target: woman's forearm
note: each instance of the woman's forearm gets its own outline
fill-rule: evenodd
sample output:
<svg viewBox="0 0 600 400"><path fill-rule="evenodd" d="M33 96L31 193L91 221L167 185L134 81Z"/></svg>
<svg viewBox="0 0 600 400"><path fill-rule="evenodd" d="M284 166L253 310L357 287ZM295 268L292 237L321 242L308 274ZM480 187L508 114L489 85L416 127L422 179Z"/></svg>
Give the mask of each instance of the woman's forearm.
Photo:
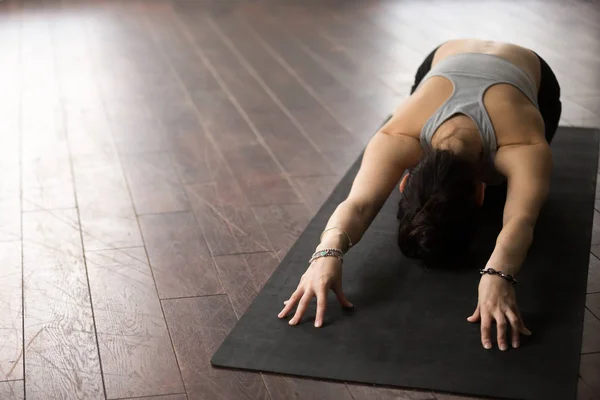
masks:
<svg viewBox="0 0 600 400"><path fill-rule="evenodd" d="M500 270L505 273L515 276L519 272L520 268L526 257L533 240L534 225L530 220L521 218L513 218L504 224L504 226L497 239L495 248L490 258L487 266Z"/></svg>
<svg viewBox="0 0 600 400"><path fill-rule="evenodd" d="M337 248L347 252L350 238L352 245L356 245L360 240L374 218L376 211L368 207L360 206L350 198L339 204L329 219L320 243L317 249L326 248Z"/></svg>

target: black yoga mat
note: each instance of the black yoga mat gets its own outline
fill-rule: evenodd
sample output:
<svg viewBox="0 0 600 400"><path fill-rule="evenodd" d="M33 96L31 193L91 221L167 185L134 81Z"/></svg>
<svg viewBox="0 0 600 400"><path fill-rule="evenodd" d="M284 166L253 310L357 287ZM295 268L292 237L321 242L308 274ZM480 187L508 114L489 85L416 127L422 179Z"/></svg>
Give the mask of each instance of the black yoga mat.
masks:
<svg viewBox="0 0 600 400"><path fill-rule="evenodd" d="M466 322L477 304L478 269L485 265L501 225L502 208L488 202L476 252L470 265L458 271L426 270L417 262L403 257L396 246L396 209L400 193L395 191L361 241L346 256L344 266L344 289L355 308L353 312L342 311L331 292L324 328L314 329L315 303L300 326L292 327L276 317L284 302L295 289L311 255L318 243L319 235L336 206L346 197L359 166L359 158L283 260L268 282L213 357L212 364L217 366L335 380L508 399L575 399L579 366L588 265L593 220L599 137L598 130L560 127L553 142L554 168L551 192L539 218L532 247L518 277L517 300L527 325L533 333L532 338L523 339L521 348L504 352L498 350L495 341L493 351L481 347L479 325Z"/></svg>

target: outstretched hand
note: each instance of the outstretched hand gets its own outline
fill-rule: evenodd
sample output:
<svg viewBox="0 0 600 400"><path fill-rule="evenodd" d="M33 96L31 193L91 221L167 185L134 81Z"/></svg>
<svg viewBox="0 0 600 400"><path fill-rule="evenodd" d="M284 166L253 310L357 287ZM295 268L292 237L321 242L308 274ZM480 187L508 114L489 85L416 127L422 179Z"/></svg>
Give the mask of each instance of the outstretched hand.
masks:
<svg viewBox="0 0 600 400"><path fill-rule="evenodd" d="M327 306L327 294L330 289L334 291L338 300L343 307L352 308L353 306L346 297L342 288L342 265L340 260L334 257L323 257L314 261L303 275L297 288L288 300L284 302L285 306L282 311L278 314L279 319L287 316L293 308L297 305L296 312L289 322L290 325L295 325L300 322L308 307L308 306L315 295L317 299L317 310L314 327L321 327L322 325Z"/></svg>
<svg viewBox="0 0 600 400"><path fill-rule="evenodd" d="M497 276L485 275L480 279L479 289L478 304L474 313L466 319L471 323L481 322L481 341L484 349L492 349L492 321L496 322L496 332L498 347L503 351L508 349L507 341L510 340L513 348L518 348L520 344L520 334L529 336L532 333L526 327L516 302L516 297L514 288L510 282ZM507 333L510 328L510 335Z"/></svg>

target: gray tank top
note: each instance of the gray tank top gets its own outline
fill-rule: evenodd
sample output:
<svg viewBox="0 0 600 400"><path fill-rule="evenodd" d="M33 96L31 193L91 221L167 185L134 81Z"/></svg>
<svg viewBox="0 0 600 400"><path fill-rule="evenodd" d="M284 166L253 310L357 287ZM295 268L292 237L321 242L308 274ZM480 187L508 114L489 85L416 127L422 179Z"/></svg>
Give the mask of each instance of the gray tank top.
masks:
<svg viewBox="0 0 600 400"><path fill-rule="evenodd" d="M518 89L538 108L536 85L525 71L508 61L498 56L488 54L472 53L463 53L450 56L439 62L425 75L419 85L420 87L429 77L440 76L447 78L453 83L454 89L450 98L435 111L426 122L421 132L420 138L422 146L426 149L431 149L431 140L438 127L451 117L457 114L463 114L471 118L477 127L482 139L484 156L492 166L497 148L496 136L490 119L483 102L483 97L487 89L496 84L503 83L510 84ZM499 180L499 177L490 177L490 180Z"/></svg>

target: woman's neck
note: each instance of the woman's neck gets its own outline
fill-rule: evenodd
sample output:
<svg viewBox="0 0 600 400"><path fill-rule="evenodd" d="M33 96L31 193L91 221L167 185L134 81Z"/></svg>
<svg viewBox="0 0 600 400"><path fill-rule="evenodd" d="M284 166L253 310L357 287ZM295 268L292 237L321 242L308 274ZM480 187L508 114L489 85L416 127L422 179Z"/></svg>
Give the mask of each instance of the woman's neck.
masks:
<svg viewBox="0 0 600 400"><path fill-rule="evenodd" d="M444 150L449 150L456 154L476 162L480 160L483 150L483 146L480 135L477 129L472 127L459 126L456 124L443 124L438 130L433 137L432 144L433 148Z"/></svg>

